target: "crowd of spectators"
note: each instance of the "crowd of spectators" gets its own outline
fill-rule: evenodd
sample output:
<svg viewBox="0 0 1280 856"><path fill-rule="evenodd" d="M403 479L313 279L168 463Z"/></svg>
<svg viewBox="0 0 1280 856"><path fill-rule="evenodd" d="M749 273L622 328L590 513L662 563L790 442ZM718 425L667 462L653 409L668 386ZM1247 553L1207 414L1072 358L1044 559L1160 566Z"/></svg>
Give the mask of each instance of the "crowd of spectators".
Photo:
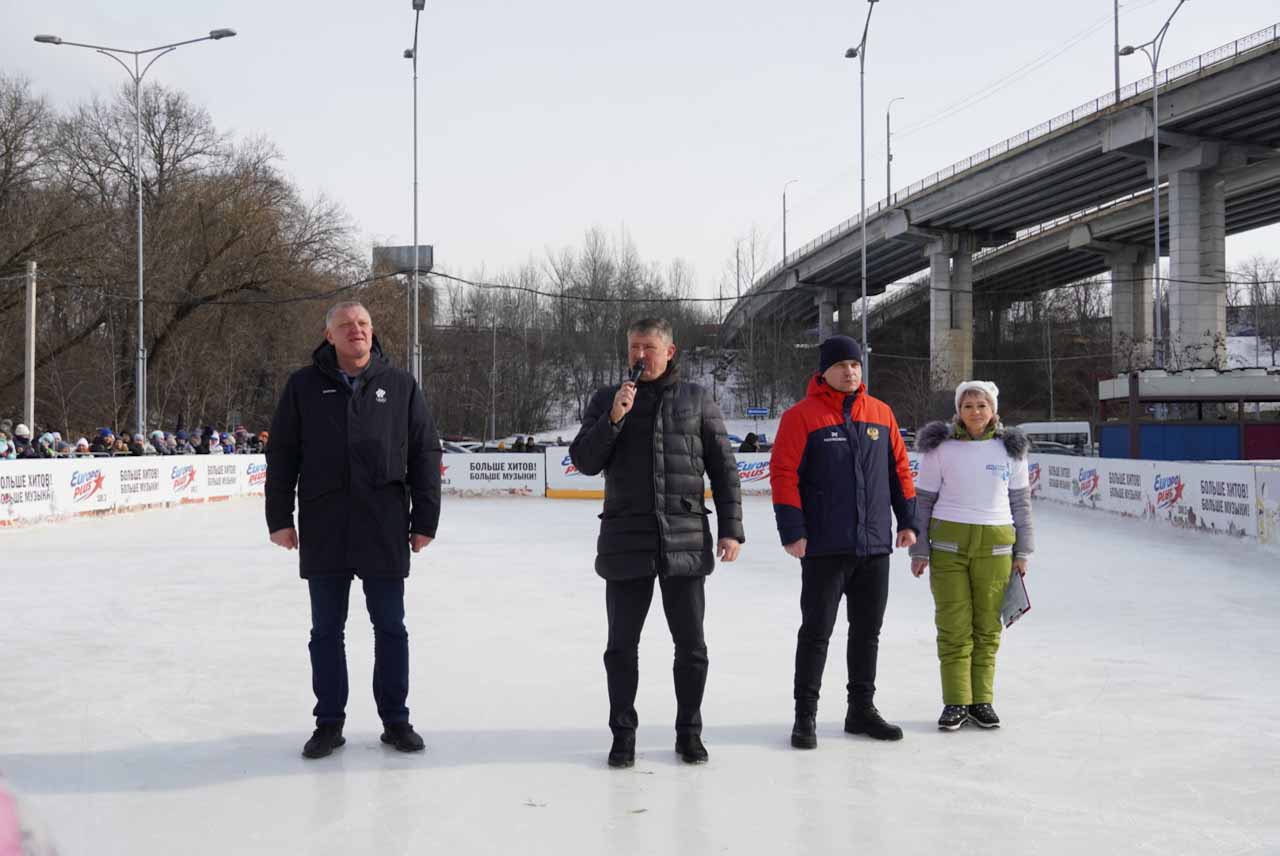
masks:
<svg viewBox="0 0 1280 856"><path fill-rule="evenodd" d="M266 451L268 432L251 433L242 424L229 433L211 426L172 432L154 430L149 435L118 433L107 427L100 428L90 437L80 436L74 442L55 431L32 431L27 425L3 418L0 422L0 460L195 454L257 454Z"/></svg>

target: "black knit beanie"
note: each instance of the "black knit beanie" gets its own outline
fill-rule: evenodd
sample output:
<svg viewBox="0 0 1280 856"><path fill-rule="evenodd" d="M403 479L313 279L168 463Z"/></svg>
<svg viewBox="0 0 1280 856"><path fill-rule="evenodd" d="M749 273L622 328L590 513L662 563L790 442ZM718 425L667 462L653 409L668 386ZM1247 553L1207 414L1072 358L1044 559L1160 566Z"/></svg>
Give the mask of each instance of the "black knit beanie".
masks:
<svg viewBox="0 0 1280 856"><path fill-rule="evenodd" d="M829 338L821 343L819 351L819 372L824 372L833 365L839 362L850 360L862 361L862 355L860 346L857 341L847 336L837 335Z"/></svg>

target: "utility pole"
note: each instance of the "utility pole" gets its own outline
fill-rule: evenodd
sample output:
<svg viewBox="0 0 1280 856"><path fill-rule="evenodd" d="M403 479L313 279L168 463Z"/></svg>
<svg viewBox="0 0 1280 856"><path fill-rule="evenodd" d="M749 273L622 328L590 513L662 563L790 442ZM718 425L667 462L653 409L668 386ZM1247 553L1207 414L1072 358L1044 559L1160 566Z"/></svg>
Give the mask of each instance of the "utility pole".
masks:
<svg viewBox="0 0 1280 856"><path fill-rule="evenodd" d="M35 406L36 316L37 262L28 260L26 278L25 353L24 376L24 418L34 437L35 425Z"/></svg>

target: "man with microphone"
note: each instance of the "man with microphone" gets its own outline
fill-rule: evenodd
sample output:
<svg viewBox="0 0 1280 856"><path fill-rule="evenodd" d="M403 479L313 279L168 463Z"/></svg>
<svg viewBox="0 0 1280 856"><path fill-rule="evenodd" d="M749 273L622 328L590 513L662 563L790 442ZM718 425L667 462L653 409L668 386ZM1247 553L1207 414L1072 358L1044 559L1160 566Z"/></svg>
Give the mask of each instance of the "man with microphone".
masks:
<svg viewBox="0 0 1280 856"><path fill-rule="evenodd" d="M634 369L628 382L598 390L588 404L581 429L569 449L576 468L587 476L605 472L605 496L594 570L606 580L608 640L604 657L610 704L609 724L614 738L607 762L613 767L633 766L638 716L634 705L638 682L638 644L657 580L675 649L674 662L676 752L685 763L705 763L709 758L701 739L701 704L709 662L702 628L705 607L704 580L719 560L734 561L744 540L738 472L718 406L706 389L680 379L670 323L661 318L648 318L633 322L628 331L629 360ZM713 539L705 505L704 472L710 480L717 521L718 538Z"/></svg>

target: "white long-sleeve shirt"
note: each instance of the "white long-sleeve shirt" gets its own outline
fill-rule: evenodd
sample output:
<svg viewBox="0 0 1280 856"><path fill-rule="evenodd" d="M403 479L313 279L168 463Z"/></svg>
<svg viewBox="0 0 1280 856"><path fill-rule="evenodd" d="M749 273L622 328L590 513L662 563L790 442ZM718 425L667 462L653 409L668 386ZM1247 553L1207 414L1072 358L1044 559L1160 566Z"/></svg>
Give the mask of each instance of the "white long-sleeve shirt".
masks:
<svg viewBox="0 0 1280 856"><path fill-rule="evenodd" d="M1002 439L995 438L986 440L946 440L936 448L922 455L915 481L917 491L928 491L938 495L932 511L932 518L958 523L982 525L1012 525L1014 521L1009 499L1009 490L1029 489L1029 471L1027 458L1017 459L1010 455Z"/></svg>

